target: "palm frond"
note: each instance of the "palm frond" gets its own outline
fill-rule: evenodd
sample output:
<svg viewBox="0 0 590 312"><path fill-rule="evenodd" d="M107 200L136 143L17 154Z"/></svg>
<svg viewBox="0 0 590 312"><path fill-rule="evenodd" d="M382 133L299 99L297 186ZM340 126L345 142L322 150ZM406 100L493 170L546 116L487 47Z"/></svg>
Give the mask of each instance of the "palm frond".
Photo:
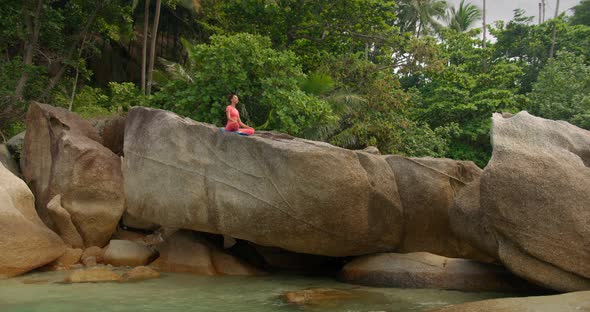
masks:
<svg viewBox="0 0 590 312"><path fill-rule="evenodd" d="M309 94L312 94L317 96L325 94L334 90L334 82L331 76L328 74L317 72L311 74L305 79L301 85L302 90Z"/></svg>
<svg viewBox="0 0 590 312"><path fill-rule="evenodd" d="M164 66L165 71L171 79L184 81L193 83L193 79L189 72L184 68L181 64L170 61L160 57L158 59L160 63Z"/></svg>
<svg viewBox="0 0 590 312"><path fill-rule="evenodd" d="M359 143L358 137L356 136L352 130L352 128L348 128L332 137L330 140L330 143L341 147L348 148L357 148L359 144L358 141Z"/></svg>
<svg viewBox="0 0 590 312"><path fill-rule="evenodd" d="M342 89L335 92L326 98L326 99L331 105L333 111L338 115L343 115L348 114L356 110L363 104L367 102L366 98L360 95L350 92L346 89Z"/></svg>
<svg viewBox="0 0 590 312"><path fill-rule="evenodd" d="M468 30L476 22L482 18L482 12L480 8L470 3L465 4L465 0L462 0L457 8L451 8L449 13L447 17L447 27L455 30L459 32L464 32Z"/></svg>

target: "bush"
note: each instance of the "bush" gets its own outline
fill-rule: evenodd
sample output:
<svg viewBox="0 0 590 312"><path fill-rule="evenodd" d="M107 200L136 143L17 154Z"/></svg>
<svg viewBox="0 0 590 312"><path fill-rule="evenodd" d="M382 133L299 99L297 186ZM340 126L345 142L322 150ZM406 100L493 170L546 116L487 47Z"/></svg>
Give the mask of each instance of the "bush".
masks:
<svg viewBox="0 0 590 312"><path fill-rule="evenodd" d="M225 107L229 104L226 97L229 93L236 92L240 98L239 108L243 122L260 129L276 130L300 136L304 130L315 125L332 122L334 118L329 105L325 101L301 91L299 84L305 77L293 52L281 52L273 50L269 38L248 34L239 34L231 36L211 36L211 44L193 44L183 42L188 54L188 62L183 66L171 63L166 63L171 80L153 97L152 105L170 110L197 120L215 124L221 127L225 122Z"/></svg>

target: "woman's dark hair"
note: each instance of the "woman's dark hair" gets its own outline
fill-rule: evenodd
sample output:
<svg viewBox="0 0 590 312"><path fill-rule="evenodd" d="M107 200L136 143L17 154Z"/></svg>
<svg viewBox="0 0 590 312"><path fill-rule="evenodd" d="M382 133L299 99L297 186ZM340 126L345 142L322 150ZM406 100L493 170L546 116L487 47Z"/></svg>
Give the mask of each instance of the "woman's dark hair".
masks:
<svg viewBox="0 0 590 312"><path fill-rule="evenodd" d="M232 103L231 102L232 98L238 94L232 93L230 93L227 97L228 102Z"/></svg>

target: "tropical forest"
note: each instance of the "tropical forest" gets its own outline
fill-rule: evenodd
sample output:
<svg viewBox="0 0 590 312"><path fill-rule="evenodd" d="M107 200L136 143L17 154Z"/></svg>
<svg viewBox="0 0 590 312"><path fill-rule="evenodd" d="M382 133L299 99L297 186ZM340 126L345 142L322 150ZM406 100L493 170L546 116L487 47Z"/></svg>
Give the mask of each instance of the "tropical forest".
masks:
<svg viewBox="0 0 590 312"><path fill-rule="evenodd" d="M4 0L0 0L0 312L154 311L335 312L590 311L590 0Z"/></svg>

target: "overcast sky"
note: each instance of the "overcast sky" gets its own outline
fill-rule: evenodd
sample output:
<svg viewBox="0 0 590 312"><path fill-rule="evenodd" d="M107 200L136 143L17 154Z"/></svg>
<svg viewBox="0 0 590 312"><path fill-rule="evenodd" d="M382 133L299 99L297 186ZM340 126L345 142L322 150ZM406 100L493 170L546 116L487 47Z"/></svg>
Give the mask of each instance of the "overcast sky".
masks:
<svg viewBox="0 0 590 312"><path fill-rule="evenodd" d="M488 20L487 24L497 20L502 20L509 21L513 16L513 10L519 8L525 9L528 16L535 16L535 23L538 19L538 4L540 0L486 0L487 12L486 20ZM572 13L568 10L579 3L581 0L561 0L559 9L560 13L566 11L570 14ZM555 14L556 0L546 0L546 19L552 18ZM483 0L467 0L464 2L474 4L481 8L483 7ZM456 7L462 0L447 0L448 3Z"/></svg>

